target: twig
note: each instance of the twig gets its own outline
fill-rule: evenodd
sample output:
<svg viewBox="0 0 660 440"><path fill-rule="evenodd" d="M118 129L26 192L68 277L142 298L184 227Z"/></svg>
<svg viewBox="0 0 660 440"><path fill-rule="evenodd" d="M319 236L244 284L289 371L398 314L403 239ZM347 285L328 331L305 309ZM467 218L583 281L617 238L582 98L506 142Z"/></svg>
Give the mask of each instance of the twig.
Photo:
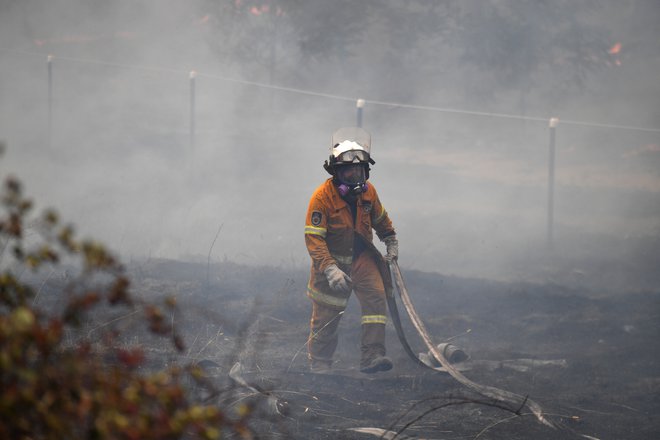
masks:
<svg viewBox="0 0 660 440"><path fill-rule="evenodd" d="M317 331L310 335L307 339L305 343L297 350L292 359L288 367L285 372L288 373L295 359L302 349L306 347L310 340L314 338L323 330L329 325L346 312L344 311L339 311L336 316Z"/></svg>
<svg viewBox="0 0 660 440"><path fill-rule="evenodd" d="M407 429L415 423L423 418L427 415L440 409L450 406L465 404L470 403L476 403L470 400L463 400L465 401L449 402L444 404L437 407L433 407L425 411L415 418L409 422L404 425L401 429L397 430L395 435L391 437L391 440L395 439Z"/></svg>
<svg viewBox="0 0 660 440"><path fill-rule="evenodd" d="M189 357L193 347L194 347L199 337L199 335L198 333L195 337L194 341L193 341L188 350L188 354L187 352L186 356Z"/></svg>
<svg viewBox="0 0 660 440"><path fill-rule="evenodd" d="M36 305L38 299L43 288L50 278L55 271L55 269L51 267L51 270L45 279L41 284L37 292L36 293L32 303L34 305Z"/></svg>
<svg viewBox="0 0 660 440"><path fill-rule="evenodd" d="M583 412L610 416L618 415L618 413L606 412L601 411L582 408L575 406L571 406L565 405L566 408L575 410Z"/></svg>
<svg viewBox="0 0 660 440"><path fill-rule="evenodd" d="M536 416L534 413L530 412L528 413L521 413L498 421L493 423L485 428L476 435L473 440L478 439L482 434L496 426L502 423L509 422L517 417ZM600 440L600 439L583 434L582 434L567 426L563 424L559 424L557 428L570 432L576 436L590 439L595 440ZM549 416L554 416L564 418L573 418L573 416L568 415L564 414L550 413L545 414Z"/></svg>
<svg viewBox="0 0 660 440"><path fill-rule="evenodd" d="M510 412L514 412L509 408L496 402L488 402L467 398L464 399L445 403L439 406L435 406L423 412L412 420L404 425L401 429L398 430L396 435L391 439L393 440L411 426L429 414L443 408L451 406L467 404L480 404L497 408ZM393 424L387 429L391 430L398 421L404 416L402 416ZM423 401L415 404L413 407L422 403ZM432 400L433 399L428 399L425 401ZM410 412L409 409L406 414Z"/></svg>
<svg viewBox="0 0 660 440"><path fill-rule="evenodd" d="M623 407L623 408L631 410L637 412L641 412L641 411L637 409L627 405L614 403L610 403L611 405L616 406Z"/></svg>
<svg viewBox="0 0 660 440"><path fill-rule="evenodd" d="M107 326L115 322L122 320L131 316L134 315L140 311L141 310L137 309L129 313L116 318L95 327L89 330L88 333L87 337L89 338L93 332L99 329Z"/></svg>
<svg viewBox="0 0 660 440"><path fill-rule="evenodd" d="M473 440L477 440L480 436L492 428L502 423L508 422L509 421L518 417L523 414L516 413L515 415L510 417L499 420L487 426L483 429L475 436Z"/></svg>
<svg viewBox="0 0 660 440"><path fill-rule="evenodd" d="M526 395L523 401L520 406L515 412L516 415L520 415L521 413L520 411L524 408L526 403L528 399L528 395Z"/></svg>
<svg viewBox="0 0 660 440"><path fill-rule="evenodd" d="M471 333L472 329L470 328L464 332L450 337L444 340L446 341L443 341L447 343L453 340Z"/></svg>
<svg viewBox="0 0 660 440"><path fill-rule="evenodd" d="M225 223L221 223L218 229L210 247L207 259L207 287L211 286L210 285L210 261L212 250L218 237L221 230L224 224Z"/></svg>
<svg viewBox="0 0 660 440"><path fill-rule="evenodd" d="M196 360L201 354L212 342L216 341L221 332L219 329L214 338L212 338L199 350L197 354L193 359L195 359Z"/></svg>

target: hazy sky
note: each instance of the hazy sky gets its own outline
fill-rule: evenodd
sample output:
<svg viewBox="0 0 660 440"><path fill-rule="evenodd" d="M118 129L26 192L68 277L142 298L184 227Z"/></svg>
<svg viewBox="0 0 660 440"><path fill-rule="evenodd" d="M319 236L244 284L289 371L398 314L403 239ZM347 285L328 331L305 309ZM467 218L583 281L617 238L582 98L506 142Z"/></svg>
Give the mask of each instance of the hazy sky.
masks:
<svg viewBox="0 0 660 440"><path fill-rule="evenodd" d="M413 49L432 60L423 73L407 63L413 53L382 37L378 25L351 48L356 54L342 58L304 59L299 51L297 29L283 27L250 54L251 43L240 53L229 52L252 33L238 27L213 38L212 26L228 26L206 2L25 0L0 2L0 137L9 147L0 169L20 176L39 207L54 207L84 235L98 237L127 259L147 257L228 260L240 263L305 266L309 260L303 242L304 217L310 194L327 176L322 168L334 129L356 124L355 99L365 98L364 127L373 134L373 181L400 234L401 266L440 272L492 276L517 276L526 269L521 263L543 254L546 239L549 117L559 116L556 152L555 235L557 251L569 256L609 249L608 245L660 234L660 72L659 2L607 2L591 16L579 18L607 33L600 56L607 65L587 74L581 91L569 92L550 72L540 71L530 91L488 80L488 69L475 69L438 35L422 41ZM52 139L48 142L48 55L52 53ZM237 2L255 18L264 12L265 2ZM190 142L192 85L190 71L198 72L194 82L194 146ZM605 125L653 128L656 132L573 124L578 121ZM399 7L395 21L403 23L417 11ZM478 114L526 115L528 120ZM328 7L326 2L308 2L305 8Z"/></svg>

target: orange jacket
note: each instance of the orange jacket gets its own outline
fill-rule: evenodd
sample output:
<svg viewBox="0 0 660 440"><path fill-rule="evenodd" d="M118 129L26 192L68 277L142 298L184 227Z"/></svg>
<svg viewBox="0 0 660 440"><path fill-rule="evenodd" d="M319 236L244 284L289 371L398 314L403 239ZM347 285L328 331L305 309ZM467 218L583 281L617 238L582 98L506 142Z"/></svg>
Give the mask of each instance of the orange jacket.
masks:
<svg viewBox="0 0 660 440"><path fill-rule="evenodd" d="M370 182L367 191L358 197L355 225L350 207L341 197L331 178L317 188L310 200L305 226L305 240L308 251L312 259L312 265L308 293L311 298L340 307L345 305L345 301L335 301L336 298L324 298L328 295L335 296L338 295L330 290L323 272L330 264L336 264L349 275L353 257L353 250L356 233L367 245L364 252L376 252L375 257L381 262L382 258L373 245L373 229L381 240L396 233L385 209L379 199L375 188Z"/></svg>

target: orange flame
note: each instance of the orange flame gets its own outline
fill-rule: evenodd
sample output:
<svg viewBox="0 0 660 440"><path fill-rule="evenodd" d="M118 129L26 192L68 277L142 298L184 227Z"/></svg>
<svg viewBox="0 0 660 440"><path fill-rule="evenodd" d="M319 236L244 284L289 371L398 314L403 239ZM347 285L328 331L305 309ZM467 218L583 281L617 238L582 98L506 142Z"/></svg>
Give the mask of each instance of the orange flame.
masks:
<svg viewBox="0 0 660 440"><path fill-rule="evenodd" d="M262 4L264 5L250 7L249 13L257 16L267 14L271 12L271 8L269 4ZM285 14L281 7L277 6L274 10L274 14L278 17L286 15Z"/></svg>
<svg viewBox="0 0 660 440"><path fill-rule="evenodd" d="M608 53L611 55L615 55L620 53L622 46L623 45L619 42L616 42L608 51Z"/></svg>
<svg viewBox="0 0 660 440"><path fill-rule="evenodd" d="M255 6L254 6L250 9L250 13L254 15L260 15L268 13L270 9L269 5L265 4L259 7Z"/></svg>

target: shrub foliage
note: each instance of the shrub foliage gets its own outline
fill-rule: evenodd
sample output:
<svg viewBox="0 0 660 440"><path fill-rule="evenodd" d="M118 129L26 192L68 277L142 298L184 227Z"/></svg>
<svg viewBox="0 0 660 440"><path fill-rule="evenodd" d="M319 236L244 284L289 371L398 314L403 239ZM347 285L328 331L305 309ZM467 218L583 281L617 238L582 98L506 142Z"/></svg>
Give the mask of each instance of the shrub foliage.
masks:
<svg viewBox="0 0 660 440"><path fill-rule="evenodd" d="M54 211L33 215L33 203L23 195L21 184L16 178L8 178L3 188L1 197L0 229L2 273L0 277L0 439L139 439L218 438L229 432L245 438L251 437L248 425L249 409L230 411L196 402L185 385L189 379L203 380L202 371L191 365L146 369L145 350L138 345L129 346L120 343L121 332L109 324L92 336L81 331L84 323L93 319L93 313L101 309L118 310L125 309L142 314L146 332L168 339L176 350L183 350L182 340L166 318L168 311L177 307L173 298L157 304L139 300L130 291L130 282L123 267L104 246L94 241L77 239L71 226L62 224ZM63 266L72 262L79 268L79 274L56 291L57 298L46 306L39 306L39 289L23 280Z"/></svg>

